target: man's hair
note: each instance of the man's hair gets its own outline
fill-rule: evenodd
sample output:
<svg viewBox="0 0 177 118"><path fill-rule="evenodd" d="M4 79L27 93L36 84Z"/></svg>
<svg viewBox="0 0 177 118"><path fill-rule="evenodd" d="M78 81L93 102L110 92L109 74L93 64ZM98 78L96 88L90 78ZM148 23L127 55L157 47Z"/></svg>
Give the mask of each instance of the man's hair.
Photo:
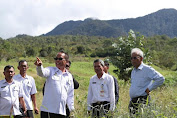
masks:
<svg viewBox="0 0 177 118"><path fill-rule="evenodd" d="M15 71L15 69L12 65L8 65L4 67L4 72L8 69L13 68Z"/></svg>
<svg viewBox="0 0 177 118"><path fill-rule="evenodd" d="M69 57L68 53L67 53L62 50L56 54L58 55L60 53L64 53L66 55L64 57L66 61L69 61Z"/></svg>
<svg viewBox="0 0 177 118"><path fill-rule="evenodd" d="M69 66L71 66L71 61L69 61Z"/></svg>
<svg viewBox="0 0 177 118"><path fill-rule="evenodd" d="M109 62L106 60L105 59L104 64L105 66L109 66Z"/></svg>
<svg viewBox="0 0 177 118"><path fill-rule="evenodd" d="M21 63L28 62L25 60L20 60L18 64L19 67Z"/></svg>
<svg viewBox="0 0 177 118"><path fill-rule="evenodd" d="M134 53L138 54L139 56L143 57L143 51L141 49L137 48L133 48L131 51L131 55Z"/></svg>
<svg viewBox="0 0 177 118"><path fill-rule="evenodd" d="M104 65L104 61L100 59L96 59L95 61L94 59L94 63L99 62L103 67Z"/></svg>

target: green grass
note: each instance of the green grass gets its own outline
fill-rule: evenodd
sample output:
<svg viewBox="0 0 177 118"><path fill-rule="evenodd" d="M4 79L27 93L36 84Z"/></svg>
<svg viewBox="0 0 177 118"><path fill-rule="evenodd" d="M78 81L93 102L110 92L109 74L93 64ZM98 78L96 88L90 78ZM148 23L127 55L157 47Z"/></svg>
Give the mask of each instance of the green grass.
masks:
<svg viewBox="0 0 177 118"><path fill-rule="evenodd" d="M158 71L166 77L165 83L163 86L151 92L151 102L152 104L150 108L142 110L142 114L138 117L141 118L176 118L177 116L177 93L176 95L177 87L175 86L177 83L177 72L168 70L162 70L162 69L155 66L152 66ZM75 106L76 112L75 114L77 118L87 118L88 116L86 113L87 98L87 94L90 76L91 78L95 73L93 67L93 59L89 59L82 60L76 59L78 60L73 60L70 71L74 76L76 80L80 83L80 85L79 89L75 90ZM128 106L130 98L129 97L129 90L130 84L129 82L125 83L121 80L118 80L120 89L119 91L120 97L115 114L115 118L119 117L120 118L127 118L129 117ZM45 81L45 79L40 77L36 74L36 67L34 64L35 60L36 59L31 57L26 59L28 62L29 66L28 75L33 76L35 80L38 92L36 96L38 108L40 108L42 101L42 90L43 84ZM1 61L0 64L0 79L4 79L3 70L4 66L9 65L9 64L14 66L16 74L18 74L17 63L19 59L18 59L7 62ZM47 60L42 58L43 63L44 67L51 66L55 66L54 62L48 64ZM112 71L115 69L114 66L110 65L110 73L116 77L116 76ZM40 118L40 115L35 115L35 118Z"/></svg>

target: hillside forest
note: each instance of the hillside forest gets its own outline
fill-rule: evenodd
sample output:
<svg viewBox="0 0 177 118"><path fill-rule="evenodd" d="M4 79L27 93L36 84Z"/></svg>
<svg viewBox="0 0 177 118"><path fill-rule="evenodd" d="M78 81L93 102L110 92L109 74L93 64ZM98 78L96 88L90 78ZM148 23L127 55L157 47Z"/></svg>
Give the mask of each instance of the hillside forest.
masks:
<svg viewBox="0 0 177 118"><path fill-rule="evenodd" d="M53 59L58 51L63 50L69 54L71 59L74 59L74 57L87 57L108 58L115 55L113 44L117 44L121 43L122 38L119 37L115 38L109 38L97 36L84 36L80 35L76 36L69 35L51 36L39 36L35 37L24 35L20 35L13 38L10 38L6 40L0 38L0 60L8 61L12 59L18 60L20 56L21 57L34 57L38 56L41 57L45 57L46 59L53 60ZM143 47L144 49L148 49L149 54L151 57L150 62L151 60L151 63L162 68L165 68L173 70L177 70L177 38L169 38L168 36L164 35L155 35L157 36L149 37L145 37L141 38L141 42L143 43ZM138 37L142 37L143 36L137 33Z"/></svg>

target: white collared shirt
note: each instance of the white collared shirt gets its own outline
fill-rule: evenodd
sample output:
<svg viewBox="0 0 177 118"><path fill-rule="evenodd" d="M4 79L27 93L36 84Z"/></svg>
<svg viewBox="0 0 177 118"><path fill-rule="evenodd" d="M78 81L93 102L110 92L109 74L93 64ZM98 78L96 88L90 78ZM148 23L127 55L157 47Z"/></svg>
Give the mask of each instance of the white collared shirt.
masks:
<svg viewBox="0 0 177 118"><path fill-rule="evenodd" d="M74 110L74 92L73 79L71 74L66 70L66 72L64 73L56 67L51 67L43 68L43 66L38 66L37 68L37 72L39 76L47 78L45 85L45 89L44 94L42 105L40 109L42 111L53 113L57 114L66 115L66 103L68 106L70 111L73 110Z"/></svg>
<svg viewBox="0 0 177 118"><path fill-rule="evenodd" d="M3 80L1 80L0 83L0 115L10 115L11 110L13 107L12 114L15 115L19 115L21 114L19 110L19 97L23 97L23 95L21 83L14 80L9 84L5 79Z"/></svg>
<svg viewBox="0 0 177 118"><path fill-rule="evenodd" d="M87 101L88 106L87 109L90 110L91 110L91 107L90 107L92 104L93 103L106 101L110 102L110 110L113 111L115 107L115 94L114 79L112 78L113 77L107 74L105 72L100 79L96 76L98 75L94 75L90 80L88 92Z"/></svg>
<svg viewBox="0 0 177 118"><path fill-rule="evenodd" d="M13 79L22 83L23 89L24 94L23 97L24 98L27 109L28 110L33 110L33 108L31 96L32 95L37 93L35 82L34 78L30 76L26 75L26 76L24 79L19 73L17 76L16 74L13 78Z"/></svg>

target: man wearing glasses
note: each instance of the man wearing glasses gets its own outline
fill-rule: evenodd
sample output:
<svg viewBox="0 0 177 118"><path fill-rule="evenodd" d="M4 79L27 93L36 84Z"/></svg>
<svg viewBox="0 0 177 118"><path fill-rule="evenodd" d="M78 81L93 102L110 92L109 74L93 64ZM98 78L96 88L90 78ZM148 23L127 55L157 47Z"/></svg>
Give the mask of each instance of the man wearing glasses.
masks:
<svg viewBox="0 0 177 118"><path fill-rule="evenodd" d="M66 103L70 111L73 111L74 109L74 91L73 80L72 76L66 69L66 63L69 59L68 55L67 54L63 52L60 52L56 55L55 62L56 67L51 67L43 68L42 61L37 57L35 64L37 67L37 72L39 76L47 78L46 82L45 87L44 95L42 105L40 111L41 109L41 118L48 118L48 116L51 118L66 118Z"/></svg>
<svg viewBox="0 0 177 118"><path fill-rule="evenodd" d="M130 115L136 114L139 106L140 107L143 104L149 103L150 99L150 91L154 90L155 89L161 85L162 85L165 79L161 74L151 67L143 63L143 52L139 48L135 48L131 50L131 62L134 67L134 68L131 73L131 86L129 90L129 94L131 99L129 105Z"/></svg>

